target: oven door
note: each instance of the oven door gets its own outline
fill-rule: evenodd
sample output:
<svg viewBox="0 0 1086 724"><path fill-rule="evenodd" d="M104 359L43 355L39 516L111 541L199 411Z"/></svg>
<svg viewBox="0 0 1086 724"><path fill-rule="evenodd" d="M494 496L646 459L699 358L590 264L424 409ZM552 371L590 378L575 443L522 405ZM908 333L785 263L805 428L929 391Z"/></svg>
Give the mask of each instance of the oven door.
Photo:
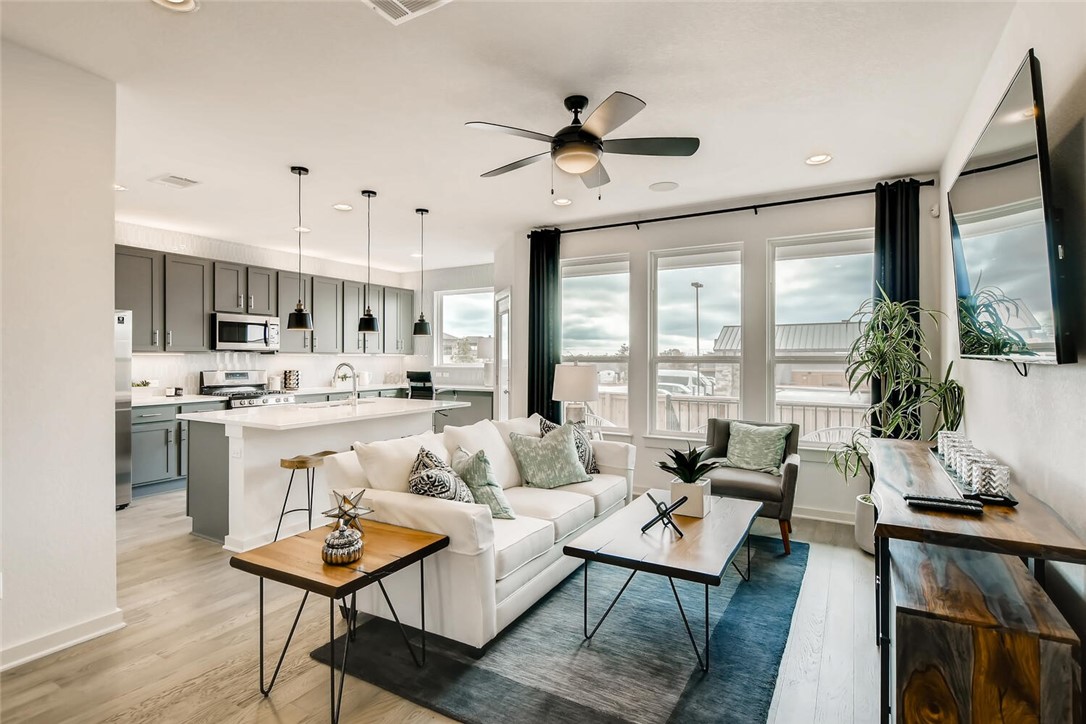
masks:
<svg viewBox="0 0 1086 724"><path fill-rule="evenodd" d="M279 350L279 318L263 316L219 313L212 315L212 327L215 350L230 350L272 352Z"/></svg>

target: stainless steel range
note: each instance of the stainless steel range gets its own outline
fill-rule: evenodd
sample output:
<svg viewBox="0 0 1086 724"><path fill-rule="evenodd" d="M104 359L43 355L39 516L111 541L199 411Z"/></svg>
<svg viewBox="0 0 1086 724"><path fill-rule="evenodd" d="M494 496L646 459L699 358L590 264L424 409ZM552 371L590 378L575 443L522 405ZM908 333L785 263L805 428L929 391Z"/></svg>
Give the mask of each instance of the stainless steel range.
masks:
<svg viewBox="0 0 1086 724"><path fill-rule="evenodd" d="M240 371L207 370L201 372L201 394L228 398L229 408L242 408L283 404L293 404L295 400L293 394L277 391L267 391L267 372L262 370Z"/></svg>

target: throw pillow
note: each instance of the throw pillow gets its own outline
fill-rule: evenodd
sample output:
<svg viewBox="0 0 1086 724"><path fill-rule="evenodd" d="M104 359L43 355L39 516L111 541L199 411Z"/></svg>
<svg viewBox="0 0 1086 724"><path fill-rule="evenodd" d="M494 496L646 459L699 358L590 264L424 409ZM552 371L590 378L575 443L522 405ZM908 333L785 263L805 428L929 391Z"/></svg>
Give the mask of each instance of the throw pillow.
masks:
<svg viewBox="0 0 1086 724"><path fill-rule="evenodd" d="M485 419L468 426L446 426L443 431L446 446L450 452L462 446L468 453L474 453L480 450L486 450L497 483L504 488L520 485L522 481L513 455L502 439L501 434L492 421Z"/></svg>
<svg viewBox="0 0 1086 724"><path fill-rule="evenodd" d="M587 474L598 474L600 471L595 460L590 437L583 423L572 423L574 434L575 443L579 459ZM539 424L541 435L545 437L552 432L560 428L561 426L541 417Z"/></svg>
<svg viewBox="0 0 1086 724"><path fill-rule="evenodd" d="M353 446L364 475L364 484L371 488L401 492L408 492L409 488L408 480L420 446L436 451L437 456L443 458L445 451L431 431L419 435L367 443L355 442Z"/></svg>
<svg viewBox="0 0 1086 724"><path fill-rule="evenodd" d="M730 425L730 436L726 456L722 463L728 466L768 473L779 476L788 437L792 430L791 426L757 426L733 421Z"/></svg>
<svg viewBox="0 0 1086 724"><path fill-rule="evenodd" d="M504 519L515 519L515 514L507 499L501 486L495 481L492 468L484 450L479 450L472 455L462 447L458 447L452 454L452 468L467 485L475 502L489 506L493 517Z"/></svg>
<svg viewBox="0 0 1086 724"><path fill-rule="evenodd" d="M475 501L467 485L444 460L424 447L420 447L409 477L409 489L413 494L474 504Z"/></svg>
<svg viewBox="0 0 1086 724"><path fill-rule="evenodd" d="M510 437L514 453L527 487L552 488L575 483L591 481L578 457L572 425L564 425L545 437L538 438L512 433Z"/></svg>

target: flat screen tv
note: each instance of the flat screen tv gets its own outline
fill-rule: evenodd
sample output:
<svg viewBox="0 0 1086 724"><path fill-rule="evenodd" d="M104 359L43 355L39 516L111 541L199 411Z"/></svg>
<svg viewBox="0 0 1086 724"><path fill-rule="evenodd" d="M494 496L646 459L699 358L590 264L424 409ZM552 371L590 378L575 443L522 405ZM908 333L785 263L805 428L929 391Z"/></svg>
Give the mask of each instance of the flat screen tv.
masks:
<svg viewBox="0 0 1086 724"><path fill-rule="evenodd" d="M1053 224L1051 177L1039 62L1030 50L980 137L949 194L960 353L963 358L1002 360L1030 364L1057 364L1074 362L1076 354L1064 295L1069 291L1069 265Z"/></svg>

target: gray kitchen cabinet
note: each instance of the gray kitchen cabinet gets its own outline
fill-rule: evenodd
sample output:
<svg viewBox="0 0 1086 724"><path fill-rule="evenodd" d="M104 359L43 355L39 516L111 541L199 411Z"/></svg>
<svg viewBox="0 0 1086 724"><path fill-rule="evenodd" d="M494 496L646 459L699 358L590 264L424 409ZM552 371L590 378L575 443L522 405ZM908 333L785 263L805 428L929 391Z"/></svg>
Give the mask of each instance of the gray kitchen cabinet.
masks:
<svg viewBox="0 0 1086 724"><path fill-rule="evenodd" d="M312 310L314 328L311 337L311 352L339 355L343 350L343 321L342 284L340 280L313 276L312 281Z"/></svg>
<svg viewBox="0 0 1086 724"><path fill-rule="evenodd" d="M247 284L246 275L246 267L242 265L219 262L214 262L214 312L245 313L246 309L246 288Z"/></svg>
<svg viewBox="0 0 1086 724"><path fill-rule="evenodd" d="M343 351L347 353L379 353L383 351L383 333L367 334L357 332L360 317L364 314L366 306L366 284L361 282L345 281L343 285ZM380 288L370 284L369 289L371 309L378 319L379 325L383 328L380 300Z"/></svg>
<svg viewBox="0 0 1086 724"><path fill-rule="evenodd" d="M406 398L407 394L405 389L386 389L379 392L379 397L392 398Z"/></svg>
<svg viewBox="0 0 1086 724"><path fill-rule="evenodd" d="M193 352L210 350L210 333L209 316L212 306L213 263L209 260L193 257L168 254L165 258L165 317L166 341L165 350L169 352Z"/></svg>
<svg viewBox="0 0 1086 724"><path fill-rule="evenodd" d="M310 332L292 330L288 330L288 321L290 313L294 311L298 300L299 288L299 278L296 272L279 271L278 276L278 312L281 326L280 337L280 352L289 353L309 352ZM303 275L301 282L301 289L302 299L307 309L311 309L310 298L310 277Z"/></svg>
<svg viewBox="0 0 1086 724"><path fill-rule="evenodd" d="M398 321L402 354L414 354L414 343L413 330L416 319L414 304L414 291L401 289L397 291L400 299L400 315Z"/></svg>
<svg viewBox="0 0 1086 724"><path fill-rule="evenodd" d="M436 395L436 400L447 401L451 400L470 403L470 407L449 409L435 416L435 431L440 432L447 426L464 426L473 424L482 420L492 418L493 412L493 394L488 391L474 391L444 390Z"/></svg>
<svg viewBox="0 0 1086 724"><path fill-rule="evenodd" d="M276 274L276 270L222 262L214 262L214 311L219 312L252 314L259 315L274 315L278 314Z"/></svg>
<svg viewBox="0 0 1086 724"><path fill-rule="evenodd" d="M115 250L115 309L132 309L133 352L149 352L165 350L163 277L164 253L131 247L117 246Z"/></svg>
<svg viewBox="0 0 1086 724"><path fill-rule="evenodd" d="M170 419L165 421L147 422L133 425L132 434L132 485L137 486L178 477L179 473L179 458L177 448L177 421Z"/></svg>
<svg viewBox="0 0 1086 724"><path fill-rule="evenodd" d="M273 269L249 266L246 271L248 314L273 316L278 314L278 293L277 276L279 272Z"/></svg>
<svg viewBox="0 0 1086 724"><path fill-rule="evenodd" d="M382 334L385 353L394 354L413 354L413 340L412 333L414 320L413 291L387 287L383 291L383 325Z"/></svg>

